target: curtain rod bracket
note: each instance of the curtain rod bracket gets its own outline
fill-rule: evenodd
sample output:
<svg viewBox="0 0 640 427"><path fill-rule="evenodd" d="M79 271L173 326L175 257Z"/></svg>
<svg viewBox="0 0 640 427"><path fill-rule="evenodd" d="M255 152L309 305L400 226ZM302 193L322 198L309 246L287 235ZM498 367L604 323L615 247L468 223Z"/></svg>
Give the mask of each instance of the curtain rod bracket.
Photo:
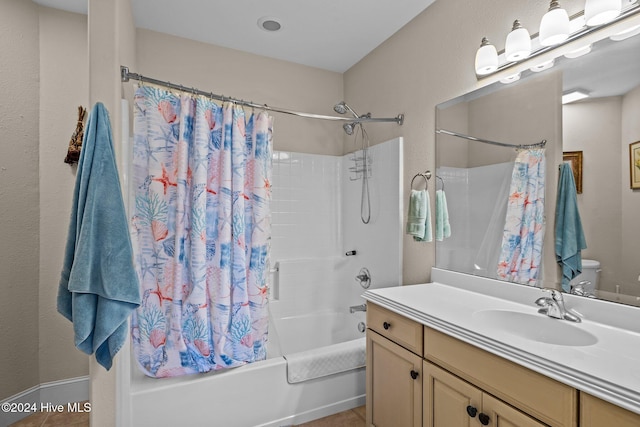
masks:
<svg viewBox="0 0 640 427"><path fill-rule="evenodd" d="M129 71L128 67L124 66L120 66L121 81L124 82L128 82L129 80Z"/></svg>

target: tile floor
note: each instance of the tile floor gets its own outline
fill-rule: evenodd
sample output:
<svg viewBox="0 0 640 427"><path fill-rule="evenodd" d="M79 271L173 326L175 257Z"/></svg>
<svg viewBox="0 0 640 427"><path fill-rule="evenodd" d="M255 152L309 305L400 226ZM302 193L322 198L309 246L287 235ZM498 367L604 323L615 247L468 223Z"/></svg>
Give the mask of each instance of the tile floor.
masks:
<svg viewBox="0 0 640 427"><path fill-rule="evenodd" d="M10 425L9 427L89 427L89 413L71 413L67 412L55 413L40 412L29 416L17 422ZM353 409L299 425L296 427L365 427L365 406L361 406Z"/></svg>
<svg viewBox="0 0 640 427"><path fill-rule="evenodd" d="M365 406L361 406L356 408L339 413L299 425L297 427L366 427L366 417Z"/></svg>
<svg viewBox="0 0 640 427"><path fill-rule="evenodd" d="M17 422L10 425L9 427L88 427L90 424L90 416L89 412L69 412L66 411L57 413L49 412L37 412ZM84 402L81 402L80 407L83 407Z"/></svg>

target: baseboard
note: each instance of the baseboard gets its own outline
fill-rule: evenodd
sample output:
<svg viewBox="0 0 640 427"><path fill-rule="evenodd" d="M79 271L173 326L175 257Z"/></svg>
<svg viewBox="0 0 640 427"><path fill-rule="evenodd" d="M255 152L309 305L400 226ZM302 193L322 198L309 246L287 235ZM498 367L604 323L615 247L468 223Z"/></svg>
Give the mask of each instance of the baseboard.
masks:
<svg viewBox="0 0 640 427"><path fill-rule="evenodd" d="M328 416L364 405L366 400L365 394L348 399L308 411L288 417L278 420L259 425L258 427L290 427L294 425L300 424Z"/></svg>
<svg viewBox="0 0 640 427"><path fill-rule="evenodd" d="M0 427L5 427L26 417L32 413L31 409L40 409L41 405L51 404L57 405L75 402L85 401L89 399L89 376L84 376L40 384L1 401L0 404L3 408L0 412ZM5 411L4 406L8 404L9 411ZM27 405L29 410L23 410Z"/></svg>

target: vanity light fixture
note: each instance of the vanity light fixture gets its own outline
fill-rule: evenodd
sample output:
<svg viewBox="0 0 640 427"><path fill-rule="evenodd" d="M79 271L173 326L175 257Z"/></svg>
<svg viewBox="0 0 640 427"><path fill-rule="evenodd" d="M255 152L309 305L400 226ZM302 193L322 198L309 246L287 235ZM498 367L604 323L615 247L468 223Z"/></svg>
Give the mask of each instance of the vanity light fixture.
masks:
<svg viewBox="0 0 640 427"><path fill-rule="evenodd" d="M482 43L476 54L475 63L476 78L480 80L498 71L508 77L500 79L504 83L508 82L514 73L509 74L501 72L515 66L522 73L519 63L528 61L535 63L532 59L544 54L546 58L550 58L558 47L569 44L576 45L561 53L557 51L556 56L563 55L567 58L575 58L589 53L591 49L590 45L580 44L577 40L608 27L613 27L632 17L636 18L640 16L640 0L587 0L585 10L569 17L566 11L560 7L559 0L550 0L548 11L541 20L539 32L528 37L532 47L528 53L514 54L519 33L524 34L525 30L517 19L514 23L513 29L507 37L504 51L497 52L495 47L484 37ZM640 34L640 27L637 20L621 26L629 28L609 36L614 41L620 40ZM534 72L539 72L552 67L554 61L548 61L544 63L538 63L529 69ZM610 11L607 15L605 8Z"/></svg>
<svg viewBox="0 0 640 427"><path fill-rule="evenodd" d="M614 41L621 41L634 36L640 34L640 25L638 25L630 28L614 35L610 36L610 39Z"/></svg>
<svg viewBox="0 0 640 427"><path fill-rule="evenodd" d="M621 13L622 7L622 0L586 0L584 13L585 15L585 22L587 26L595 26L604 24L611 21Z"/></svg>
<svg viewBox="0 0 640 427"><path fill-rule="evenodd" d="M587 44L587 45L572 51L568 52L564 55L567 58L571 59L579 57L587 54L591 52L592 46L592 44Z"/></svg>
<svg viewBox="0 0 640 427"><path fill-rule="evenodd" d="M475 70L478 75L485 75L493 72L497 70L498 66L498 56L496 48L490 43L486 37L483 37L481 45L476 54L475 63Z"/></svg>
<svg viewBox="0 0 640 427"><path fill-rule="evenodd" d="M529 69L533 72L540 72L548 69L554 66L554 59L552 59L538 64Z"/></svg>
<svg viewBox="0 0 640 427"><path fill-rule="evenodd" d="M512 30L507 36L505 48L505 53L507 61L515 62L526 58L530 55L532 47L531 46L531 38L527 29L523 28L519 20L515 19Z"/></svg>
<svg viewBox="0 0 640 427"><path fill-rule="evenodd" d="M567 11L561 8L557 0L551 0L549 10L543 17L541 21L539 33L539 41L542 46L553 46L563 42L568 39L570 32L570 23Z"/></svg>
<svg viewBox="0 0 640 427"><path fill-rule="evenodd" d="M589 96L590 95L583 90L580 89L576 90L570 91L562 95L562 104L566 104L570 103L589 97Z"/></svg>

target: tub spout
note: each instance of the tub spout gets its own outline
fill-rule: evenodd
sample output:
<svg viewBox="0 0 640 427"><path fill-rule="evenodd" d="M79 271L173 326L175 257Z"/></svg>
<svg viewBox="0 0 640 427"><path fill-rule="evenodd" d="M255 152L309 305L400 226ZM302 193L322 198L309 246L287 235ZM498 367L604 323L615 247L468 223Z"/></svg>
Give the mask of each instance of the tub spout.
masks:
<svg viewBox="0 0 640 427"><path fill-rule="evenodd" d="M349 309L350 313L361 312L366 312L366 304L360 304L362 305L350 306Z"/></svg>

